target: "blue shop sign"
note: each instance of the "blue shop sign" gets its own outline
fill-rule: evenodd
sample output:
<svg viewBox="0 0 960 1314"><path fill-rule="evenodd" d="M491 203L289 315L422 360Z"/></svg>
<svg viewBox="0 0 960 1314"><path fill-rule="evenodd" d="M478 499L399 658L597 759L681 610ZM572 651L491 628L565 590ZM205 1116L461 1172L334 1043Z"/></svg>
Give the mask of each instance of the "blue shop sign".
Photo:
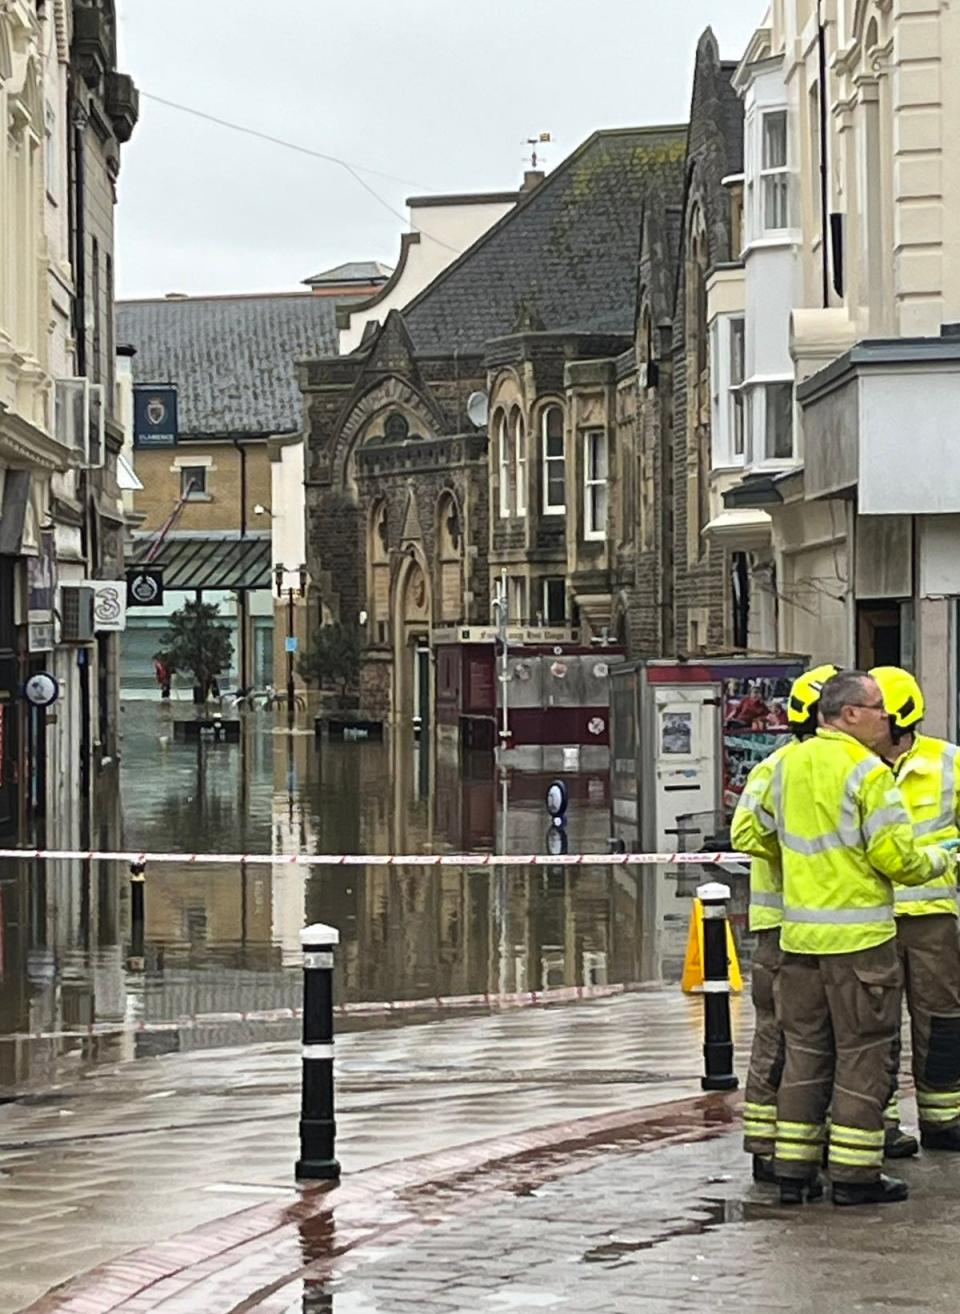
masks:
<svg viewBox="0 0 960 1314"><path fill-rule="evenodd" d="M140 385L134 387L134 448L168 448L176 445L178 436L177 391L175 387Z"/></svg>

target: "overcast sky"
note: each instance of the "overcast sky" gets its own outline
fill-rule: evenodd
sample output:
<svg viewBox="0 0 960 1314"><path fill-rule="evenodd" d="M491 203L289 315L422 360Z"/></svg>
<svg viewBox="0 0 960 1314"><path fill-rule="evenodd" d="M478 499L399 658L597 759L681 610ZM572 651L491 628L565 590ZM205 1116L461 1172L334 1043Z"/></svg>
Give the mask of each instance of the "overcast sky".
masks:
<svg viewBox="0 0 960 1314"><path fill-rule="evenodd" d="M118 211L118 285L121 296L290 289L312 273L351 259L396 262L407 195L515 188L522 178L526 137L550 130L555 142L545 150L548 170L597 128L686 120L696 39L707 24L714 26L724 58L737 58L764 14L764 0L338 0L193 0L119 0L120 60L142 91L396 177L360 175L400 216L391 213L341 168L238 133L142 98L139 126L123 152Z"/></svg>

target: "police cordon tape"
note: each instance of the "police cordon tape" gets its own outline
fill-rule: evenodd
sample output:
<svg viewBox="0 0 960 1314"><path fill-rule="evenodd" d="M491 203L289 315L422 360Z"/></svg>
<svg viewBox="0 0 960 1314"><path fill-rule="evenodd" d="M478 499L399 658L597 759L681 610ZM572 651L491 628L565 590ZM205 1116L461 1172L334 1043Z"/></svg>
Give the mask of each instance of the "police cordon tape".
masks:
<svg viewBox="0 0 960 1314"><path fill-rule="evenodd" d="M111 861L139 865L217 865L221 866L284 865L307 867L345 866L466 867L513 867L683 865L706 865L710 866L749 865L750 857L739 853L639 853L546 855L542 854L411 854L407 855L301 854L267 854L159 853L131 851L37 850L10 848L0 850L0 859L59 861Z"/></svg>

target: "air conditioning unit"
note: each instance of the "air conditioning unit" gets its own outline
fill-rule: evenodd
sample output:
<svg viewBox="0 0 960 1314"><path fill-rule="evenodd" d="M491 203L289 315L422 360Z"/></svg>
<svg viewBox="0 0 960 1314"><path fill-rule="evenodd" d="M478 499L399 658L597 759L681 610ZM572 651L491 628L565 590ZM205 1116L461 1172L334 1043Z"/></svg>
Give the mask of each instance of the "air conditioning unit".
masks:
<svg viewBox="0 0 960 1314"><path fill-rule="evenodd" d="M105 397L103 384L93 384L84 376L57 379L55 383L55 432L59 441L71 451L73 464L82 469L102 468L105 460Z"/></svg>
<svg viewBox="0 0 960 1314"><path fill-rule="evenodd" d="M62 585L60 589L60 641L64 643L85 643L93 640L95 636L94 623L94 589L84 585Z"/></svg>

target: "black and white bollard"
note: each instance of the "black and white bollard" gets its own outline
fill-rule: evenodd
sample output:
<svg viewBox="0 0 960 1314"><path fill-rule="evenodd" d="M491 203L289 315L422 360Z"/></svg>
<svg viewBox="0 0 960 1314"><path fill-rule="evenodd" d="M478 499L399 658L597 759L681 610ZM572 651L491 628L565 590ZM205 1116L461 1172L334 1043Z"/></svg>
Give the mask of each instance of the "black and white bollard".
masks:
<svg viewBox="0 0 960 1314"><path fill-rule="evenodd" d="M337 1180L340 1176L340 1166L335 1156L333 992L334 948L340 942L338 929L317 923L301 932L304 977L302 1094L300 1128L300 1155L295 1171L297 1180Z"/></svg>
<svg viewBox="0 0 960 1314"><path fill-rule="evenodd" d="M145 863L135 861L130 867L131 946L128 967L130 971L143 971L145 966Z"/></svg>
<svg viewBox="0 0 960 1314"><path fill-rule="evenodd" d="M698 887L697 894L703 911L704 1025L704 1054L705 1074L700 1082L704 1091L727 1091L738 1088L738 1079L733 1069L733 1048L729 1002L730 990L727 941L728 935L728 903L731 894L730 887L713 881Z"/></svg>

